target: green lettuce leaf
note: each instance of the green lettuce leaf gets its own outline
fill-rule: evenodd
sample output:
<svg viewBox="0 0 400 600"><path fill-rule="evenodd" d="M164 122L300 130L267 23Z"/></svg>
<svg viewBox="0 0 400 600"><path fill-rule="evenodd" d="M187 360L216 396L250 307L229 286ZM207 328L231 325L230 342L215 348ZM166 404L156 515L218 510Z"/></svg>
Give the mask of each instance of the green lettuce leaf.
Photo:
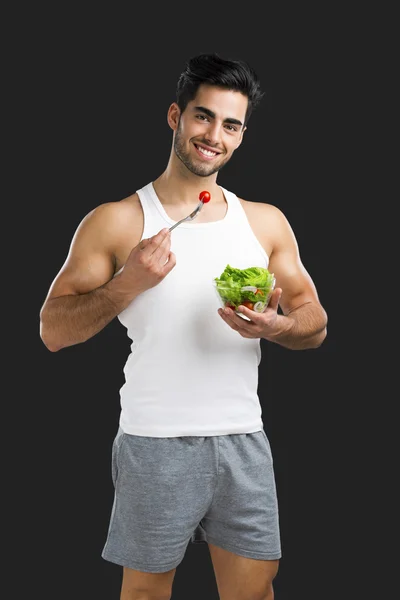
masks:
<svg viewBox="0 0 400 600"><path fill-rule="evenodd" d="M275 281L274 274L270 273L268 269L260 267L250 267L246 269L237 269L228 264L222 273L219 277L214 278L217 290L224 304L228 302L236 308L243 302L248 301L255 303L260 302L266 303L272 291ZM246 286L252 286L257 288L257 293L253 290L241 290Z"/></svg>

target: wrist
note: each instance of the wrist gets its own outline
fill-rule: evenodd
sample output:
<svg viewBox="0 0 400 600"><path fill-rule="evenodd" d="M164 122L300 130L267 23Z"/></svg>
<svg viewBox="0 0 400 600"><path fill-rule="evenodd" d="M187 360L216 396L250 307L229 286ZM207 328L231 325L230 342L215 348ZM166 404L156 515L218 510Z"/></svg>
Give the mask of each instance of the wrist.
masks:
<svg viewBox="0 0 400 600"><path fill-rule="evenodd" d="M139 294L140 292L132 286L132 282L123 269L119 274L113 277L104 287L108 294L109 298L114 304L118 314L124 310Z"/></svg>
<svg viewBox="0 0 400 600"><path fill-rule="evenodd" d="M279 343L288 336L289 336L293 329L295 325L295 321L291 318L283 315L278 314L276 319L274 325L273 331L269 331L265 339L272 342Z"/></svg>

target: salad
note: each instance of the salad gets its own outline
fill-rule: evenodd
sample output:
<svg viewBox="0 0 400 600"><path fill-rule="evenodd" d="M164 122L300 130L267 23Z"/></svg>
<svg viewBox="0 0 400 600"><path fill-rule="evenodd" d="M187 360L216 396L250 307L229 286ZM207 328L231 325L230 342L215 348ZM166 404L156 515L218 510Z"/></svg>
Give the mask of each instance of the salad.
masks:
<svg viewBox="0 0 400 600"><path fill-rule="evenodd" d="M223 305L231 308L236 311L238 306L242 305L257 312L263 312L267 305L271 294L275 285L275 279L274 274L269 272L268 269L260 267L250 267L246 269L238 269L233 267L228 264L222 273L219 277L214 278L214 283Z"/></svg>

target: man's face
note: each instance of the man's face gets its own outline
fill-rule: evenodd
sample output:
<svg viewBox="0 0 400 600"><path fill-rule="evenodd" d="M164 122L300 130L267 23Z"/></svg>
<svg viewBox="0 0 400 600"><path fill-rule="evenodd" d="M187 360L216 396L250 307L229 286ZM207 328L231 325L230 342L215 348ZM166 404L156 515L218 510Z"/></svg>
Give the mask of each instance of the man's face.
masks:
<svg viewBox="0 0 400 600"><path fill-rule="evenodd" d="M173 147L177 156L182 162L193 174L203 177L207 177L220 170L230 159L242 140L242 136L245 129L244 120L248 103L248 98L239 92L222 89L203 84L199 88L196 96L188 105L180 117L175 133Z"/></svg>

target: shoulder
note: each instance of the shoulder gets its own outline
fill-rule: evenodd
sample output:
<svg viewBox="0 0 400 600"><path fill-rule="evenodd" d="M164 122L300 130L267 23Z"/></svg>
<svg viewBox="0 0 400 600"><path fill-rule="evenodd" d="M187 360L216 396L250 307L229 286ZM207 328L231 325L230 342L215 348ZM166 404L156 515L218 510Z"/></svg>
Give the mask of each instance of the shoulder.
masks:
<svg viewBox="0 0 400 600"><path fill-rule="evenodd" d="M238 201L239 200L247 215L254 216L257 218L268 219L272 219L277 222L286 220L284 213L276 206L272 204L261 201L254 201L246 200L242 198L238 197Z"/></svg>
<svg viewBox="0 0 400 600"><path fill-rule="evenodd" d="M131 230L137 224L140 229L141 223L141 207L138 195L135 193L121 200L105 202L96 206L85 215L78 226L77 233L92 234L98 236L99 242L107 238L118 238L126 231Z"/></svg>
<svg viewBox="0 0 400 600"><path fill-rule="evenodd" d="M144 221L139 196L135 193L120 200L107 202L98 205L87 213L80 222L74 234L69 251L77 255L96 254L106 254L111 257L117 271L123 265L131 249L139 243L142 235Z"/></svg>
<svg viewBox="0 0 400 600"><path fill-rule="evenodd" d="M140 202L137 194L136 193L120 200L105 202L96 206L86 214L82 220L82 223L100 224L106 227L109 226L111 227L119 224L123 226L127 217L131 218L140 212Z"/></svg>

